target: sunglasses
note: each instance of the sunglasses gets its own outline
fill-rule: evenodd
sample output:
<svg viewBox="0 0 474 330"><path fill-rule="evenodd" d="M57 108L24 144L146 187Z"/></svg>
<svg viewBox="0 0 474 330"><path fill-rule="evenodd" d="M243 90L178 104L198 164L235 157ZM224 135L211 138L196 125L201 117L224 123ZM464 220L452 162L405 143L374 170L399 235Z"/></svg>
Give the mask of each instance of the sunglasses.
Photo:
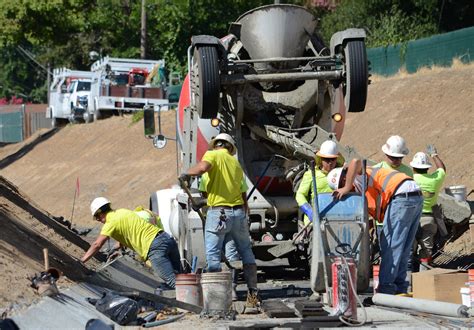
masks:
<svg viewBox="0 0 474 330"><path fill-rule="evenodd" d="M321 160L323 161L330 162L335 161L338 159L336 158L327 158L321 157Z"/></svg>
<svg viewBox="0 0 474 330"><path fill-rule="evenodd" d="M401 160L404 158L402 157L396 157L388 155L387 156L388 158L394 160Z"/></svg>

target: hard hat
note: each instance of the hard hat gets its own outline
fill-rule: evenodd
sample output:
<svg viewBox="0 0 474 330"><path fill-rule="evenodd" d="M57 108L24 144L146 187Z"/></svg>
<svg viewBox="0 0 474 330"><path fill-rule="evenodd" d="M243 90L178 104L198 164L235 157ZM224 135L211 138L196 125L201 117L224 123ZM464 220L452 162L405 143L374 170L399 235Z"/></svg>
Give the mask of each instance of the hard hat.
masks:
<svg viewBox="0 0 474 330"><path fill-rule="evenodd" d="M408 148L406 147L405 140L401 137L397 135L394 135L389 137L386 142L381 148L383 152L387 155L394 157L402 157L406 156L409 152Z"/></svg>
<svg viewBox="0 0 474 330"><path fill-rule="evenodd" d="M234 139L228 134L226 133L220 133L210 141L209 146L210 148L214 148L215 147L215 143L220 140L221 141L225 141L231 144L232 147L230 151L229 151L233 156L236 152L236 148Z"/></svg>
<svg viewBox="0 0 474 330"><path fill-rule="evenodd" d="M329 187L333 190L335 190L339 188L340 178L341 180L341 175L343 172L343 167L337 167L330 171L327 176L327 180Z"/></svg>
<svg viewBox="0 0 474 330"><path fill-rule="evenodd" d="M107 198L103 197L97 197L91 202L90 209L93 217L95 215L99 209L103 207L103 206L111 203Z"/></svg>
<svg viewBox="0 0 474 330"><path fill-rule="evenodd" d="M333 141L331 140L327 140L321 144L321 146L319 150L315 155L324 158L337 158L339 155L337 144Z"/></svg>
<svg viewBox="0 0 474 330"><path fill-rule="evenodd" d="M410 162L410 166L414 167L412 168L423 169L427 169L431 167L432 165L429 161L428 156L423 152L417 152L414 156L412 161Z"/></svg>

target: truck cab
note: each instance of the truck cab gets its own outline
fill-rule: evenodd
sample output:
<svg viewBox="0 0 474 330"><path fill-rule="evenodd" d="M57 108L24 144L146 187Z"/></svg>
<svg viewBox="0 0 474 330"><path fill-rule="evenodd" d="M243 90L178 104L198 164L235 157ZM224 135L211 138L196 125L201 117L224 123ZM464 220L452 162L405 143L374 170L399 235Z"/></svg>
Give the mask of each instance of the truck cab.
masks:
<svg viewBox="0 0 474 330"><path fill-rule="evenodd" d="M69 98L69 106L70 110L69 113L69 117L70 121L74 122L84 119L84 114L87 109L88 103L88 98L90 93L91 83L91 79L81 79L79 80L73 80L70 84L68 88Z"/></svg>

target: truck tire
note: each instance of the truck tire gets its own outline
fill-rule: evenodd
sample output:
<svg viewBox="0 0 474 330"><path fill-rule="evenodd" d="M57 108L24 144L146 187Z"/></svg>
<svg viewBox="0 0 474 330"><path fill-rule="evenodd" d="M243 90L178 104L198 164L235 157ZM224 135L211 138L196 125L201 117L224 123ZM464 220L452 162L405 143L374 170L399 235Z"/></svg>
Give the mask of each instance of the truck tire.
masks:
<svg viewBox="0 0 474 330"><path fill-rule="evenodd" d="M84 112L83 117L84 123L89 123L93 122L94 118L93 114L89 112L90 111L86 108Z"/></svg>
<svg viewBox="0 0 474 330"><path fill-rule="evenodd" d="M346 83L344 89L344 100L347 111L352 112L360 112L364 111L366 103L368 86L368 65L365 44L363 40L349 40L344 47L344 58L346 70Z"/></svg>
<svg viewBox="0 0 474 330"><path fill-rule="evenodd" d="M217 117L220 97L220 87L219 64L217 49L212 46L199 46L194 49L192 71L191 96L199 116L203 119L209 119Z"/></svg>
<svg viewBox="0 0 474 330"><path fill-rule="evenodd" d="M58 128L63 127L67 124L68 120L62 119L63 118L52 117L51 122L52 128Z"/></svg>

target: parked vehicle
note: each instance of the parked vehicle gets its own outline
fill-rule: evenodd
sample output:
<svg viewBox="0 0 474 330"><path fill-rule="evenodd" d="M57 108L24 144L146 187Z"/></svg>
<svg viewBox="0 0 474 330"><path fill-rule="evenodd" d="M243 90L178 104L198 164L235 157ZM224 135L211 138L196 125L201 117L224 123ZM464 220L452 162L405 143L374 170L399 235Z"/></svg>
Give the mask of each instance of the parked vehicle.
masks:
<svg viewBox="0 0 474 330"><path fill-rule="evenodd" d="M162 73L165 65L164 61L129 59L106 57L95 62L91 67L92 74L91 91L89 95L88 108L84 115L85 121L89 122L120 112L124 112L141 110L146 106L155 106L169 103L165 94L166 78Z"/></svg>
<svg viewBox="0 0 474 330"><path fill-rule="evenodd" d="M49 89L49 102L46 114L46 118L51 118L53 127L57 127L72 122L84 120L84 114L87 110L91 84L92 73L87 71L80 71L63 68L53 69L53 79Z"/></svg>

